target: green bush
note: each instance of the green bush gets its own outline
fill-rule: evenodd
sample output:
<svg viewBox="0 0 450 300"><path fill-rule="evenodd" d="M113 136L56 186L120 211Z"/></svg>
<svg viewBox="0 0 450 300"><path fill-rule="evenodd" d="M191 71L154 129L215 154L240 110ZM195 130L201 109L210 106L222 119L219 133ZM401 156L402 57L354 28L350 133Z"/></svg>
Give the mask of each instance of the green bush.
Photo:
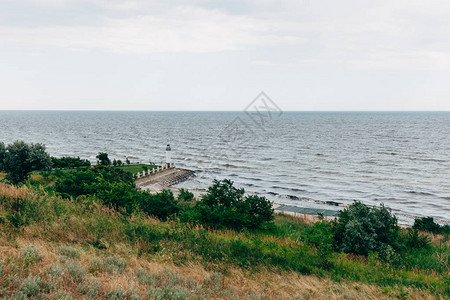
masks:
<svg viewBox="0 0 450 300"><path fill-rule="evenodd" d="M164 190L160 193L156 194L151 194L147 192L140 192L138 198L139 203L139 208L144 212L151 216L157 217L162 220L166 220L176 214L180 209L177 201L175 201L173 194L170 190Z"/></svg>
<svg viewBox="0 0 450 300"><path fill-rule="evenodd" d="M429 238L425 235L421 235L416 228L409 228L408 230L408 234L406 238L405 244L407 247L416 248L422 248L429 247L431 242Z"/></svg>
<svg viewBox="0 0 450 300"><path fill-rule="evenodd" d="M399 239L399 232L400 228L397 224L397 218L383 205L378 208L371 208L359 202L355 201L351 206L343 210L339 214L339 219L334 222L334 233L335 249L342 252L368 256L367 255L372 252L378 252L390 245L394 249L400 248Z"/></svg>
<svg viewBox="0 0 450 300"><path fill-rule="evenodd" d="M193 208L186 208L184 212L180 215L180 220L187 222L201 223L210 227L219 228L230 228L239 230L244 229L254 229L261 228L264 224L274 220L272 203L265 198L254 195L244 196L245 192L244 189L239 189L233 186L233 182L226 179L222 181L213 180L213 185L209 187L208 192Z"/></svg>
<svg viewBox="0 0 450 300"><path fill-rule="evenodd" d="M109 166L111 165L111 161L108 156L108 154L103 152L99 152L97 156L96 157L98 160L98 164L104 166Z"/></svg>
<svg viewBox="0 0 450 300"><path fill-rule="evenodd" d="M53 168L61 168L59 169L71 168L90 167L91 163L87 160L80 159L80 157L60 157L62 158L51 157Z"/></svg>
<svg viewBox="0 0 450 300"><path fill-rule="evenodd" d="M190 202L190 201L194 200L194 194L188 190L186 189L180 188L182 189L179 189L178 201Z"/></svg>
<svg viewBox="0 0 450 300"><path fill-rule="evenodd" d="M130 214L139 209L148 214L163 220L171 217L179 211L178 201L176 202L171 191L167 190L157 194L151 194L147 192L139 191L135 188L135 182L131 174L120 169L102 166L97 166L87 170L79 170L62 174L54 186L55 191L66 197L73 197L82 200L81 196L94 196L99 199L106 205L112 207L117 210Z"/></svg>
<svg viewBox="0 0 450 300"><path fill-rule="evenodd" d="M449 228L450 230L450 226L446 225L447 226L442 226L435 222L433 217L424 217L416 219L415 220L413 227L414 229L422 231L425 231L436 234L445 233L450 233Z"/></svg>
<svg viewBox="0 0 450 300"><path fill-rule="evenodd" d="M306 228L302 235L303 239L307 244L312 246L316 248L318 253L319 258L322 260L322 267L330 267L333 250L333 228L331 223L322 220L322 221L315 223L309 227Z"/></svg>

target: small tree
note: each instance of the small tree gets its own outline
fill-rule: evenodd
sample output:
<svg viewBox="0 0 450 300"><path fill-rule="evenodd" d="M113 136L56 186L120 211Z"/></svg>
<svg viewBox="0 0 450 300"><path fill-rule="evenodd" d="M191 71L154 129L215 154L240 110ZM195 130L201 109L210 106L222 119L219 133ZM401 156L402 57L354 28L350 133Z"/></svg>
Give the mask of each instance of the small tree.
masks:
<svg viewBox="0 0 450 300"><path fill-rule="evenodd" d="M124 163L120 160L117 160L117 162L118 166L122 166L123 164Z"/></svg>
<svg viewBox="0 0 450 300"><path fill-rule="evenodd" d="M372 252L384 252L389 249L394 249L399 247L399 228L397 224L397 218L383 205L378 208L371 208L360 202L355 201L351 206L339 213L339 219L334 223L335 237L335 247L340 251L347 253L352 253L360 255L367 255Z"/></svg>
<svg viewBox="0 0 450 300"><path fill-rule="evenodd" d="M28 179L30 172L37 170L46 170L51 168L52 164L51 158L45 150L45 146L42 144L27 144L22 141L17 141L12 144L8 145L4 152L4 145L0 146L0 155L4 157L1 164L3 170L8 173L6 177L11 183L15 184L22 183Z"/></svg>
<svg viewBox="0 0 450 300"><path fill-rule="evenodd" d="M110 166L111 164L111 160L109 158L107 153L100 152L96 157L99 160L99 164L105 166Z"/></svg>
<svg viewBox="0 0 450 300"><path fill-rule="evenodd" d="M127 157L126 159L126 164L129 165L132 163L130 161Z"/></svg>
<svg viewBox="0 0 450 300"><path fill-rule="evenodd" d="M113 166L115 166L115 168L118 164L117 160L115 158L113 161Z"/></svg>
<svg viewBox="0 0 450 300"><path fill-rule="evenodd" d="M188 190L183 188L179 189L178 201L182 201L189 202L193 200L194 200L194 194Z"/></svg>
<svg viewBox="0 0 450 300"><path fill-rule="evenodd" d="M189 208L181 218L186 221L202 223L209 226L218 228L249 229L254 229L259 228L265 223L273 220L273 212L272 203L265 198L254 195L244 196L245 192L244 189L239 189L233 186L233 181L227 179L220 181L214 180L212 186L208 188L208 192L196 205L191 211Z"/></svg>

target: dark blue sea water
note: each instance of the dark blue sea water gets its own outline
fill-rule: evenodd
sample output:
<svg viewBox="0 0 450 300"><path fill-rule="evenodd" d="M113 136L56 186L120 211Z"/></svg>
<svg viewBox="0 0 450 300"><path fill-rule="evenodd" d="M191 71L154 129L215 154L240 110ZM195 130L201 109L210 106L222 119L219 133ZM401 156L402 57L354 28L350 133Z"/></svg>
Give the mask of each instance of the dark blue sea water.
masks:
<svg viewBox="0 0 450 300"><path fill-rule="evenodd" d="M248 191L263 194L276 202L308 206L327 206L324 202L333 201L348 205L355 199L374 206L383 203L405 220L409 216L432 216L444 222L450 222L450 112L286 112L261 119L241 112L56 112L0 111L0 141L7 143L17 140L45 143L49 153L54 156L73 155L95 160L95 155L100 151L108 152L112 158L124 159L128 156L131 160L143 162L164 160L166 144L171 144L173 158L176 166L197 170L197 176L180 186L205 189L214 178L230 178Z"/></svg>

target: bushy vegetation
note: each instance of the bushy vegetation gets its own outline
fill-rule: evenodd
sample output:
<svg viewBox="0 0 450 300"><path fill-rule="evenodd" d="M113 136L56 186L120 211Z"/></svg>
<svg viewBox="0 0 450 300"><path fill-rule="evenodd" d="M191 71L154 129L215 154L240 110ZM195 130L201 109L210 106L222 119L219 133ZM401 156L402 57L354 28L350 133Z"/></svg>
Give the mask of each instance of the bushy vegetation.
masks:
<svg viewBox="0 0 450 300"><path fill-rule="evenodd" d="M226 179L222 181L214 180L213 184L208 188L208 192L192 207L185 210L180 218L184 221L191 222L204 225L215 228L250 229L256 229L273 220L273 212L272 203L265 198L254 195L245 195L244 189L239 189L234 186L232 181Z"/></svg>
<svg viewBox="0 0 450 300"><path fill-rule="evenodd" d="M336 250L346 253L352 253L366 256L372 252L384 252L399 248L399 229L396 218L383 204L380 208L375 207L371 208L360 202L354 202L354 204L340 212L338 220L334 224L334 245Z"/></svg>
<svg viewBox="0 0 450 300"><path fill-rule="evenodd" d="M22 141L17 141L5 147L4 143L0 143L0 171L4 171L7 173L6 178L9 181L14 184L23 183L28 179L31 172L35 170L47 170L51 168L52 164L50 156L46 153L44 144L27 144Z"/></svg>
<svg viewBox="0 0 450 300"><path fill-rule="evenodd" d="M434 221L434 218L430 217L423 217L421 218L415 219L414 223L413 228L417 230L424 231L437 234L442 234L440 233L446 234L450 234L450 226L446 225L442 226Z"/></svg>
<svg viewBox="0 0 450 300"><path fill-rule="evenodd" d="M90 167L91 165L90 161L86 159L82 159L79 157L60 157L62 158L51 157L52 163L53 168L60 169L70 169L84 167Z"/></svg>
<svg viewBox="0 0 450 300"><path fill-rule="evenodd" d="M107 153L101 152L95 157L98 159L98 164L105 166L110 166L111 164L111 160L109 158Z"/></svg>

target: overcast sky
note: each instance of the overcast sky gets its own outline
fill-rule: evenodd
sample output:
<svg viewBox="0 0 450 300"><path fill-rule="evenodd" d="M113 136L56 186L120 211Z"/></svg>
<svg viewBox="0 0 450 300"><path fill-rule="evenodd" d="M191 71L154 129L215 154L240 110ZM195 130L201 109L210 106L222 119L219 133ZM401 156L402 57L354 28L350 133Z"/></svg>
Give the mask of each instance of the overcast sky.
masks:
<svg viewBox="0 0 450 300"><path fill-rule="evenodd" d="M163 0L0 0L0 109L129 110L242 110L260 91L264 91L284 110L450 110L450 1L384 0L371 1L301 0Z"/></svg>

